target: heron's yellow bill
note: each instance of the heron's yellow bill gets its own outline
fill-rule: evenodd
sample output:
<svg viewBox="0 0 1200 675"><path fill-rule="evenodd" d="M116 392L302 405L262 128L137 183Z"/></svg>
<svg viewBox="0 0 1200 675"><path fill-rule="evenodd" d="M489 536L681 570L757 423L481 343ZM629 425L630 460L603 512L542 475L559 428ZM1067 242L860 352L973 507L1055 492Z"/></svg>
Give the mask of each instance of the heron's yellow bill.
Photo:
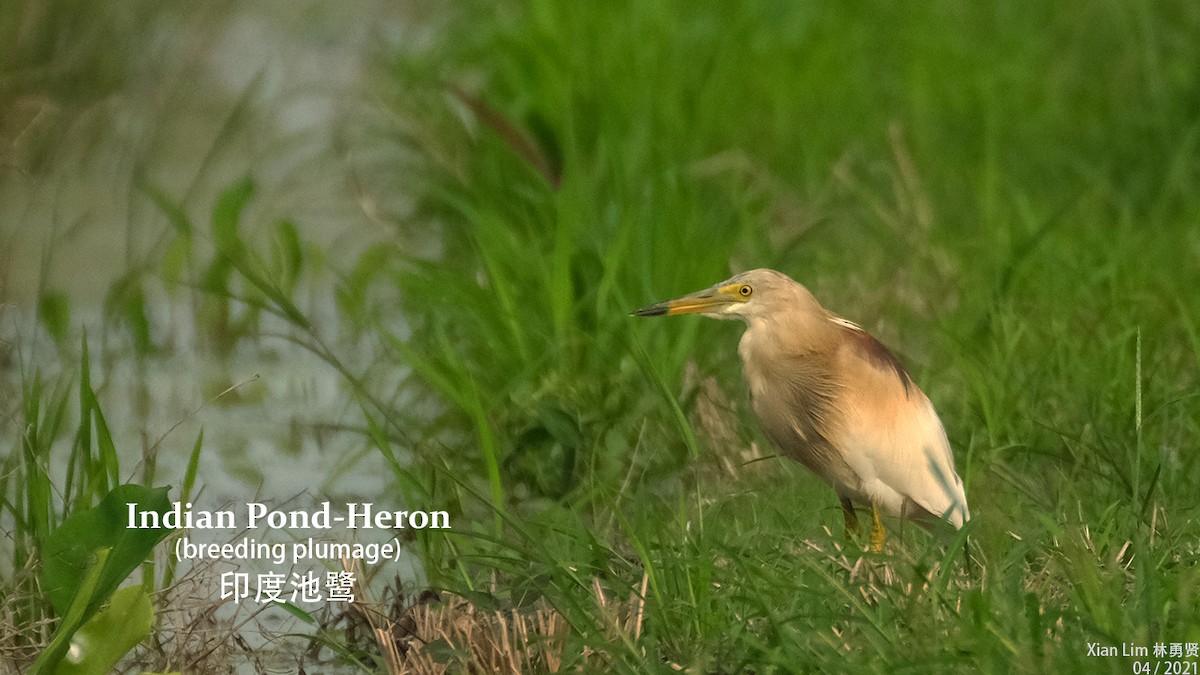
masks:
<svg viewBox="0 0 1200 675"><path fill-rule="evenodd" d="M657 303L632 312L632 316L653 316L711 312L728 305L743 301L736 292L738 285L734 284L726 287L714 287L678 298Z"/></svg>

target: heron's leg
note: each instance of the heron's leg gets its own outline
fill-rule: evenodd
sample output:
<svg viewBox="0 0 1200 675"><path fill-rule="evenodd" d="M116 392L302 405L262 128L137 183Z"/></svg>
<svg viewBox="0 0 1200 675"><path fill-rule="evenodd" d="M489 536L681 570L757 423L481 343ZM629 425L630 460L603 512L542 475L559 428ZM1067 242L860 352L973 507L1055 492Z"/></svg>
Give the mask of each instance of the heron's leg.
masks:
<svg viewBox="0 0 1200 675"><path fill-rule="evenodd" d="M839 496L841 505L843 511L845 523L846 536L848 540L852 534L856 534L859 530L859 523L852 503L850 499L843 496Z"/></svg>
<svg viewBox="0 0 1200 675"><path fill-rule="evenodd" d="M873 527L871 533L871 547L872 551L877 553L882 551L886 538L886 532L880 517L878 508L876 504L872 503L871 508L873 520Z"/></svg>

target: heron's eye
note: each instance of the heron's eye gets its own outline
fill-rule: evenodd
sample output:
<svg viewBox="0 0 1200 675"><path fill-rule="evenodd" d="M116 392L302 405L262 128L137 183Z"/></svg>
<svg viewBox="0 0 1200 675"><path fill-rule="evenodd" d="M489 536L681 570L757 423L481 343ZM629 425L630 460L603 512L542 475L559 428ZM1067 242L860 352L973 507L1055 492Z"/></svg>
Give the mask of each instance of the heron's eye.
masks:
<svg viewBox="0 0 1200 675"><path fill-rule="evenodd" d="M742 285L738 290L739 295L745 298L750 297L753 291L752 286L746 285Z"/></svg>

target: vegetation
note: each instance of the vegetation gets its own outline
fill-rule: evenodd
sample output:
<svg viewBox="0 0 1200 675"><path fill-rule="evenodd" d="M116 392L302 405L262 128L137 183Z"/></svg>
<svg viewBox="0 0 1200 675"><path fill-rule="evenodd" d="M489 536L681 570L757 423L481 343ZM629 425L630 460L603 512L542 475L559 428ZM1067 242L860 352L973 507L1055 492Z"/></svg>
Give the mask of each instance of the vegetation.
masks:
<svg viewBox="0 0 1200 675"><path fill-rule="evenodd" d="M0 634L5 664L31 663L29 673L107 673L131 649L148 636L155 616L150 597L160 579L154 566L146 562L155 546L173 532L168 528L151 528L131 532L125 529L125 504L139 504L140 510L168 511L167 487L153 490L134 484L119 485L120 461L91 380L86 338L82 345L82 365L78 386L79 422L73 436L65 472L58 472L51 452L67 429L68 388L45 392L40 373L29 374L23 397L23 433L17 450L3 459L0 491L10 556ZM142 583L117 589L137 568L142 567ZM174 565L162 569L161 581L169 583ZM184 494L190 494L194 473L184 478Z"/></svg>
<svg viewBox="0 0 1200 675"><path fill-rule="evenodd" d="M461 7L437 49L393 60L396 119L420 158L396 169L419 183L420 223L437 223L441 255L405 258L394 276L414 332L396 351L448 406L431 428L448 438L461 482L478 476L474 496L509 517L494 536L450 540L454 557L432 569L440 583L462 585L500 570L514 602L542 594L570 618L582 644L611 654L613 670L669 662L705 671L929 667L1010 671L1126 668L1087 659L1085 643L1193 642L1200 629L1190 605L1197 586L1194 514L1197 360L1197 286L1200 77L1193 68L1200 14L1186 2L961 8L948 3L852 6L762 2L699 8L689 3L528 3ZM809 285L827 306L868 326L899 351L941 410L968 486L979 578L969 578L950 549L915 532L882 559L843 554L821 528L839 519L828 488L774 459L744 465L756 438L739 383L734 329L694 320L636 323L627 311L755 266L779 267ZM601 617L588 597L592 578L634 590L644 571L649 578L644 635L636 643L604 642Z"/></svg>
<svg viewBox="0 0 1200 675"><path fill-rule="evenodd" d="M262 329L264 315L341 374L365 421L361 432L392 466L399 502L452 511L455 531L415 537L429 586L445 601L394 596L350 609L390 637L352 631L347 615L326 623L317 638L362 667L584 669L617 672L964 671L1128 672L1126 659L1089 657L1087 645L1200 643L1197 505L1200 368L1200 74L1200 7L1183 0L963 6L953 3L597 3L510 0L445 7L430 47L386 53L370 82L386 109L369 133L387 150L352 168L363 204L386 203L370 189L405 190L413 209L365 213L395 234L355 259L336 284L341 321L378 349L369 369L325 339L295 297L304 263L303 229L290 221L242 222L256 183L234 179L212 208L212 230L197 225L170 190L143 183L136 192L169 220L160 277L202 292L200 326L217 352ZM776 456L756 430L741 383L734 327L695 320L641 321L627 316L636 307L706 286L750 267L776 267L809 286L827 307L864 325L897 351L942 414L971 503L971 569L962 558L963 537L908 528L880 555L843 540L836 499L820 481ZM84 476L64 491L36 481L15 455L5 468L0 507L24 525L14 571L37 565L38 527L21 505L56 494L90 507L106 492ZM47 394L32 371L26 376L24 442L62 435L66 388ZM148 318L112 303L133 331L132 351L156 343ZM65 325L58 300L42 313L48 327ZM381 373L380 362L408 369L401 385ZM15 573L25 598L40 592ZM88 475L109 477L103 458Z"/></svg>

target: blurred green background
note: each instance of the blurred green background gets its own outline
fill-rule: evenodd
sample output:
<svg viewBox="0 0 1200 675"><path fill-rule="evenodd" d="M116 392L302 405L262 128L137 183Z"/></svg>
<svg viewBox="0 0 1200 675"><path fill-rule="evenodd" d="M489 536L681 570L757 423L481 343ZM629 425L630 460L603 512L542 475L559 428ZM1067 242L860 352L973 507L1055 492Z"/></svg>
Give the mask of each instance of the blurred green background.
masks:
<svg viewBox="0 0 1200 675"><path fill-rule="evenodd" d="M681 667L704 673L827 670L1127 671L1128 660L1087 658L1086 644L1199 642L1196 516L1200 283L1200 4L1182 0L1043 3L569 2L385 3L218 4L202 12L167 3L69 12L66 3L15 3L0 12L0 155L3 339L7 441L19 446L34 371L63 372L62 392L75 385L81 328L106 350L100 369L131 362L148 382L182 351L203 350L209 383L179 397L194 405L236 381L244 365L304 358L333 418L268 434L254 462L297 462L293 448L330 435L300 458L346 479L316 483L341 492L361 477L385 500L453 511L456 531L417 539L418 582L518 610L542 598L571 623L565 662L624 673ZM947 540L907 527L898 548L863 563L842 544L836 499L817 479L777 458L757 430L743 391L732 323L631 320L628 311L756 267L775 267L807 285L826 307L861 324L895 350L939 409L967 487L977 576ZM594 579L624 597L648 579L644 624L636 635L614 635L594 597ZM270 384L207 416L206 430L246 408L260 420L311 418ZM129 457L153 456L138 427L165 431L181 414L112 397L109 418L130 418ZM238 475L240 426L201 458L213 483Z"/></svg>

